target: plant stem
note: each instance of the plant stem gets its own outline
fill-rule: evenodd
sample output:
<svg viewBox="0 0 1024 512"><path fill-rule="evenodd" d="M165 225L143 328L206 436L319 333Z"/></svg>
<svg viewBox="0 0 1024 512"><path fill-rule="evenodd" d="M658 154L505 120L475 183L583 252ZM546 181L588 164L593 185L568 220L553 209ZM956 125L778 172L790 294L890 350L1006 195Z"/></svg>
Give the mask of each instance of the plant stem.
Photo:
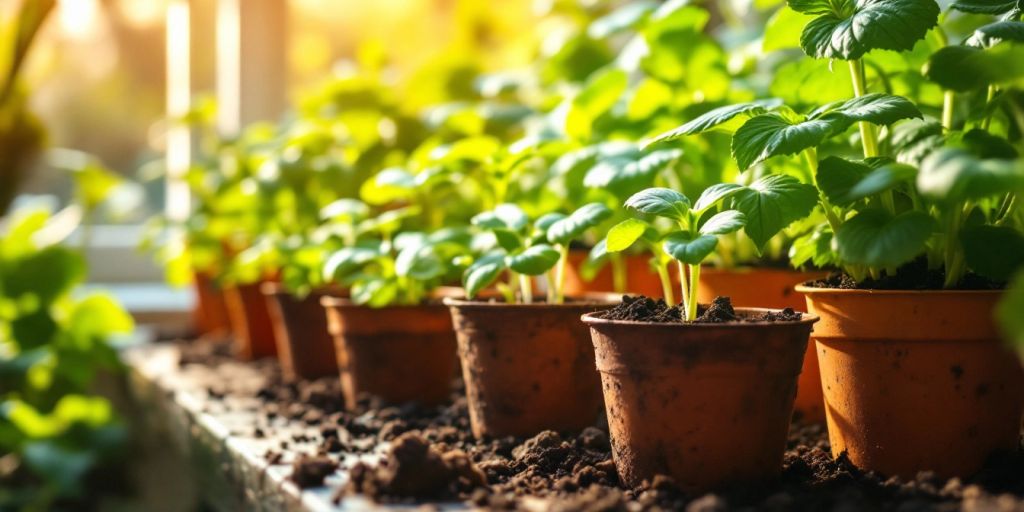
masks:
<svg viewBox="0 0 1024 512"><path fill-rule="evenodd" d="M958 235L960 228L960 224L963 212L960 208L955 208L950 212L946 231L944 264L945 274L944 288L951 288L956 285L960 277L957 272L958 260L961 252L958 246Z"/></svg>
<svg viewBox="0 0 1024 512"><path fill-rule="evenodd" d="M689 305L687 299L689 295L688 288L687 277L685 269L685 265L681 262L677 260L678 271L679 271L681 295L680 303L683 307L684 318L689 318Z"/></svg>
<svg viewBox="0 0 1024 512"><path fill-rule="evenodd" d="M1016 194L1010 192L1004 199L1002 206L1000 208L999 213L994 224L998 226L1005 224L1007 220L1011 218L1016 204Z"/></svg>
<svg viewBox="0 0 1024 512"><path fill-rule="evenodd" d="M942 125L947 131L951 131L953 128L953 114L955 98L955 93L952 91L944 91L942 117L941 121Z"/></svg>
<svg viewBox="0 0 1024 512"><path fill-rule="evenodd" d="M674 295L668 265L664 265L656 261L657 271L662 287L665 302L670 307L675 305Z"/></svg>
<svg viewBox="0 0 1024 512"><path fill-rule="evenodd" d="M555 303L555 271L556 270L552 269L545 273L546 283L547 281L546 292L546 296L548 303Z"/></svg>
<svg viewBox="0 0 1024 512"><path fill-rule="evenodd" d="M564 246L560 247L560 256L557 270L555 288L555 303L560 304L564 303L564 288L566 269L568 263L569 249L567 244Z"/></svg>
<svg viewBox="0 0 1024 512"><path fill-rule="evenodd" d="M987 90L986 103L986 114L982 121L981 128L988 131L990 125L992 112L987 111L991 108L997 89L996 85L989 85Z"/></svg>
<svg viewBox="0 0 1024 512"><path fill-rule="evenodd" d="M616 293L625 293L627 286L627 270L622 255L619 253L613 253L610 257L613 281L613 288Z"/></svg>
<svg viewBox="0 0 1024 512"><path fill-rule="evenodd" d="M688 300L689 304L687 308L687 321L692 321L696 319L698 307L697 300L699 284L699 279L701 271L701 264L690 265L690 294Z"/></svg>
<svg viewBox="0 0 1024 512"><path fill-rule="evenodd" d="M533 301L533 296L532 283L529 275L524 274L518 274L519 283L524 304L531 304Z"/></svg>
<svg viewBox="0 0 1024 512"><path fill-rule="evenodd" d="M859 125L862 140L864 156L866 158L874 157L878 156L878 141L874 126L870 123L862 120ZM866 79L864 66L862 60L856 59L848 62L852 79L855 97L860 97L866 94Z"/></svg>
<svg viewBox="0 0 1024 512"><path fill-rule="evenodd" d="M818 186L816 176L818 167L817 152L816 148L811 147L804 151L803 155L810 171L812 178L812 182L816 189L818 189L819 201L828 223L835 234L841 224L840 220L836 215L823 191Z"/></svg>

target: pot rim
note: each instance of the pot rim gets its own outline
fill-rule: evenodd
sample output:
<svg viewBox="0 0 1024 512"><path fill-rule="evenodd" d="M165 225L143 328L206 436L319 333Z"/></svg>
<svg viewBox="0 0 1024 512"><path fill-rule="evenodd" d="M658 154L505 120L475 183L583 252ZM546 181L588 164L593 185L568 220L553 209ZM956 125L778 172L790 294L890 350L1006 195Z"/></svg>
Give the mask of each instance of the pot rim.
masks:
<svg viewBox="0 0 1024 512"><path fill-rule="evenodd" d="M808 294L863 295L873 295L896 296L902 295L919 297L924 295L941 296L984 296L999 295L1005 292L1005 290L948 290L943 289L937 290L896 290L884 289L885 290L863 289L825 288L808 286L806 282L797 285L794 289L797 293Z"/></svg>
<svg viewBox="0 0 1024 512"><path fill-rule="evenodd" d="M433 309L446 307L440 303L423 303L415 305L391 305L380 307L373 307L366 305L356 304L349 298L332 295L325 295L320 298L320 303L323 307L328 308L362 309L370 311L386 311L426 309Z"/></svg>
<svg viewBox="0 0 1024 512"><path fill-rule="evenodd" d="M651 327L662 327L676 329L713 329L736 328L760 328L774 326L812 325L820 320L819 316L801 311L802 316L800 320L780 321L733 322L723 323L677 323L606 319L597 317L596 312L582 315L581 320L588 325L625 325ZM738 312L754 313L781 312L781 309L761 308L744 308L734 308Z"/></svg>
<svg viewBox="0 0 1024 512"><path fill-rule="evenodd" d="M565 298L575 301L561 304L550 304L546 302L536 302L528 304L522 303L508 303L501 301L468 299L464 297L444 297L442 301L444 305L449 307L491 309L498 308L535 310L547 308L554 309L560 309L596 306L600 307L613 305L621 302L622 294L610 292L592 292L577 296Z"/></svg>

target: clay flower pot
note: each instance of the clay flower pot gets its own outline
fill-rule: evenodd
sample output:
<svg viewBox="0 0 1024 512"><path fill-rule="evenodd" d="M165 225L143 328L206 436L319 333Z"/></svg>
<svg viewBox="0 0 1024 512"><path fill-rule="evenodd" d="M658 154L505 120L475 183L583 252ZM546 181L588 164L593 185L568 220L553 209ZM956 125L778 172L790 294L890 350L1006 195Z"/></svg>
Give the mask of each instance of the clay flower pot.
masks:
<svg viewBox="0 0 1024 512"><path fill-rule="evenodd" d="M193 284L196 300L196 304L193 314L196 330L199 335L212 334L229 334L230 326L224 291L209 274L198 272L194 274Z"/></svg>
<svg viewBox="0 0 1024 512"><path fill-rule="evenodd" d="M277 283L263 283L260 288L268 300L270 316L275 330L278 357L285 379L309 379L338 374L337 358L333 339L328 330L326 314L320 301L329 291L314 291L302 298L294 296Z"/></svg>
<svg viewBox="0 0 1024 512"><path fill-rule="evenodd" d="M357 305L344 298L328 296L321 299L321 303L326 310L329 331L334 340L343 391L347 406L354 409L359 394L366 393L377 396L389 403L417 402L426 405L438 405L448 400L456 363L455 355L456 344L450 316L445 306L438 304L376 308Z"/></svg>
<svg viewBox="0 0 1024 512"><path fill-rule="evenodd" d="M588 313L582 319L590 328L602 382L615 464L622 482L632 487L659 474L669 475L684 489L697 491L776 477L780 472L800 369L814 318L808 314L798 321L703 324L663 323L609 320ZM764 309L736 309L739 315L763 314Z"/></svg>
<svg viewBox="0 0 1024 512"><path fill-rule="evenodd" d="M732 304L736 307L760 307L772 309L792 308L797 311L806 311L807 305L803 295L795 291L796 284L825 277L828 272L806 272L784 269L761 268L719 269L706 267L701 272L698 293L698 303L709 304L718 296L730 297ZM804 421L825 422L825 416L821 383L816 351L813 343L809 343L804 359L804 365L800 375L794 409Z"/></svg>
<svg viewBox="0 0 1024 512"><path fill-rule="evenodd" d="M251 360L277 356L277 348L274 329L270 316L267 301L260 289L261 283L249 283L225 287L225 296L228 314L233 335L236 355L242 360Z"/></svg>
<svg viewBox="0 0 1024 512"><path fill-rule="evenodd" d="M587 257L588 250L570 250L566 271L564 289L567 296L582 296L587 293L615 292L611 263L606 264L591 281L585 281L579 272L579 268ZM649 263L650 256L625 254L622 259L626 267L626 292L631 295L643 295L655 298L663 296L663 290L658 275L651 267ZM674 270L670 270L673 282L678 284L678 279Z"/></svg>
<svg viewBox="0 0 1024 512"><path fill-rule="evenodd" d="M595 423L601 407L601 392L588 330L579 320L581 315L611 306L618 299L609 294L596 294L586 299L551 305L545 303L515 304L493 301L474 301L446 298L455 327L467 394L472 431L476 437L531 436L545 430L578 431Z"/></svg>
<svg viewBox="0 0 1024 512"><path fill-rule="evenodd" d="M814 333L821 372L830 441L834 456L846 451L854 465L888 475L911 477L921 470L935 471L940 477L967 476L980 469L988 456L998 451L1018 449L1024 398L1024 377L1019 360L1001 344L992 315L1001 291L886 291L823 289L800 286L796 289L805 294L810 311L822 317Z"/></svg>

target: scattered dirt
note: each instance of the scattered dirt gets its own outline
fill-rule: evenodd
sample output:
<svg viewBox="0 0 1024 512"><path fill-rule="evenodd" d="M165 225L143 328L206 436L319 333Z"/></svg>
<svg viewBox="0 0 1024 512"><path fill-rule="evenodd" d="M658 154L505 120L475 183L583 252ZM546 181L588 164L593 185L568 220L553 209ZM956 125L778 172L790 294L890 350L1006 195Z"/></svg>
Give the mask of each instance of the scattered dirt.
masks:
<svg viewBox="0 0 1024 512"><path fill-rule="evenodd" d="M940 290L944 289L945 272L940 269L929 269L925 259L918 259L899 268L894 276L886 275L877 280L870 278L858 282L852 277L844 273L839 272L833 273L824 279L808 282L808 286L822 288L875 290ZM968 273L954 289L961 290L989 290L1005 288L1005 283L995 282L972 273Z"/></svg>
<svg viewBox="0 0 1024 512"><path fill-rule="evenodd" d="M606 424L599 423L578 434L543 432L529 439L505 438L475 440L470 433L465 393L459 380L447 405L427 408L412 404L393 406L364 396L357 411L344 412L337 378L285 383L276 364L268 362L249 363L265 377L264 385L255 390L236 384L229 371L239 365L212 357L206 361L186 346L191 363L214 367L226 398L210 402L217 407L233 407L239 401L256 399L260 416L250 435L258 428L267 440L281 440L266 454L269 462L294 465L296 481L318 486L335 469L323 460L335 461L338 453L370 453L385 440L393 445L378 466L358 463L349 468L352 482L336 494L338 500L357 490L379 501L405 503L460 501L483 508L501 510L531 509L560 511L868 510L901 511L930 510L947 511L1024 510L1024 454L995 456L982 472L968 479L943 480L926 471L907 481L858 470L844 457L835 460L830 456L827 433L821 424L792 423L780 476L776 481L700 495L687 495L669 478L660 476L634 489L621 489L612 459Z"/></svg>
<svg viewBox="0 0 1024 512"><path fill-rule="evenodd" d="M302 455L297 458L293 464L293 471L290 478L301 488L317 487L323 485L325 478L336 471L338 463L325 456L310 456Z"/></svg>
<svg viewBox="0 0 1024 512"><path fill-rule="evenodd" d="M659 323L682 323L682 305L668 306L663 299L653 299L643 296L622 296L622 302L615 307L599 314L600 318L615 320L622 320ZM701 305L698 309L698 318L691 323L765 322L788 321L799 321L802 317L801 313L796 312L789 308L776 312L767 312L756 315L737 315L728 297L716 297L710 305Z"/></svg>

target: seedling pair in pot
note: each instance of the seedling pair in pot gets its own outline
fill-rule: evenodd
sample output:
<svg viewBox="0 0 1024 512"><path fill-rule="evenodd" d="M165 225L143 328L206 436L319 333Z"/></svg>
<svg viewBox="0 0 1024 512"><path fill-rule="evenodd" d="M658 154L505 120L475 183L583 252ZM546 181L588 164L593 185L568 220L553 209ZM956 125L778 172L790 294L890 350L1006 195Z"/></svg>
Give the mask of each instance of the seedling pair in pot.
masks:
<svg viewBox="0 0 1024 512"><path fill-rule="evenodd" d="M580 430L595 423L601 407L601 393L588 331L579 319L582 314L608 307L613 303L613 297L605 294L565 297L563 287L570 243L609 217L612 212L602 204L590 203L569 214L547 214L533 221L515 204L503 204L474 218L472 224L493 235L493 248L474 261L462 276L467 299L447 298L457 335L468 399L472 430L475 436L531 436L544 430ZM546 275L547 290L543 297L535 296L535 279Z"/></svg>

